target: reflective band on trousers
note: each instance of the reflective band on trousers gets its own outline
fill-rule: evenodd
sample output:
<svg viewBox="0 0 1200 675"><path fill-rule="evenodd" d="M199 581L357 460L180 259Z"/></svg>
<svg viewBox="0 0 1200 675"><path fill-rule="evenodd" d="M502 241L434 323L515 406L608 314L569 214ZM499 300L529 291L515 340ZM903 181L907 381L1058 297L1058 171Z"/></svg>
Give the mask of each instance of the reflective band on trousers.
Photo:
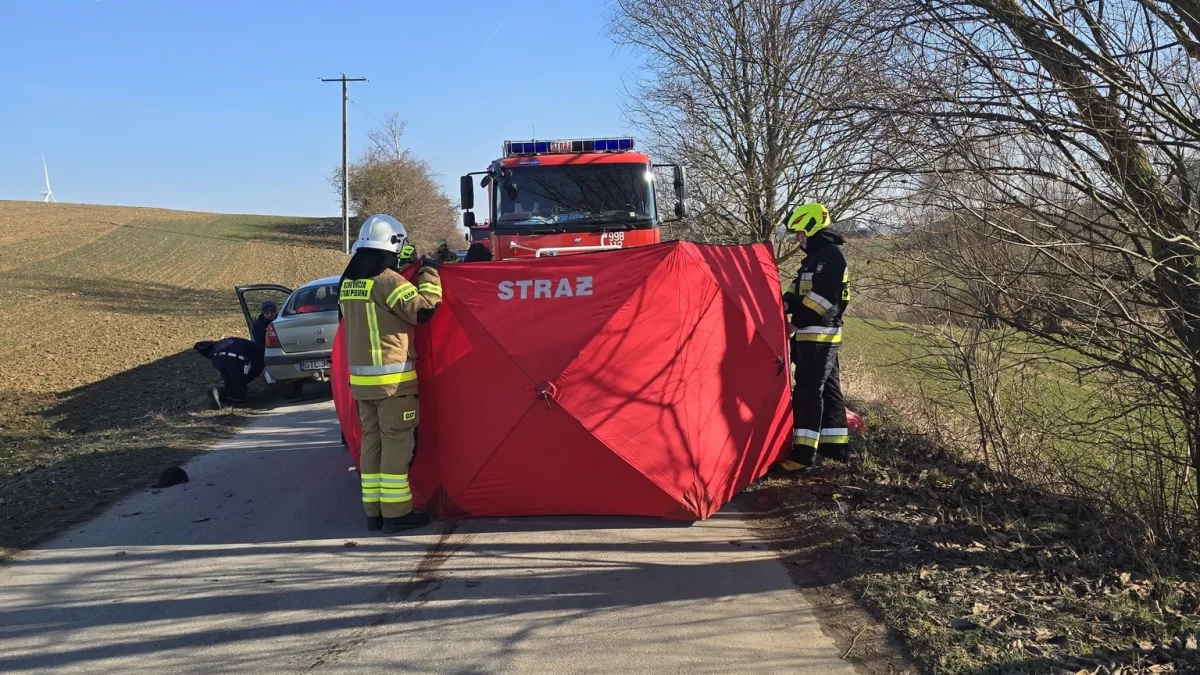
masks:
<svg viewBox="0 0 1200 675"><path fill-rule="evenodd" d="M411 501L412 497L409 485L407 474L396 474L380 473L380 490L381 494L380 501L384 503L399 503Z"/></svg>
<svg viewBox="0 0 1200 675"><path fill-rule="evenodd" d="M401 363L370 366L357 366L351 365L349 371L351 375L385 375L389 374L407 372L415 370L415 362L410 360Z"/></svg>
<svg viewBox="0 0 1200 675"><path fill-rule="evenodd" d="M368 503L378 503L381 497L380 486L380 474L362 474L361 478L362 492L362 501Z"/></svg>
<svg viewBox="0 0 1200 675"><path fill-rule="evenodd" d="M816 431L805 429L794 429L793 436L793 444L806 446L814 448L818 446L818 441L820 436Z"/></svg>
<svg viewBox="0 0 1200 675"><path fill-rule="evenodd" d="M847 428L822 428L820 435L820 444L841 444L848 443L849 441Z"/></svg>

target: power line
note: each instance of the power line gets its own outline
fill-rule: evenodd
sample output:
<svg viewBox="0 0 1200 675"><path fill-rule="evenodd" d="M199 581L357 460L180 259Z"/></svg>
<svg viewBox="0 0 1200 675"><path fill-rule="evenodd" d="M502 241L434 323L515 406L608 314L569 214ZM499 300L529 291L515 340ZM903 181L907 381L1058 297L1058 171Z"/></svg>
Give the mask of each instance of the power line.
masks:
<svg viewBox="0 0 1200 675"><path fill-rule="evenodd" d="M385 126L385 123L383 122L375 116L368 110L357 103L354 99L350 99L350 103L354 104L357 107L369 117L381 126Z"/></svg>
<svg viewBox="0 0 1200 675"><path fill-rule="evenodd" d="M343 251L349 254L349 218L348 214L349 198L348 175L348 82L366 82L368 78L348 78L344 71L339 78L318 78L323 82L341 82L342 86L342 172L343 176L342 187L343 203L342 208L344 237L343 246Z"/></svg>

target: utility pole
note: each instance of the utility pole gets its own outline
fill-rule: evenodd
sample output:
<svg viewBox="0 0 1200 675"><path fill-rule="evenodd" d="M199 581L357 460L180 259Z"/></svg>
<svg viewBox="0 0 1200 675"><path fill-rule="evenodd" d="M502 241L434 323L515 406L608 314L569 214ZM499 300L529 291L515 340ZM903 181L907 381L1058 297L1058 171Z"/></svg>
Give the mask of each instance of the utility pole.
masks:
<svg viewBox="0 0 1200 675"><path fill-rule="evenodd" d="M344 71L339 78L318 78L323 82L342 82L342 167L343 179L342 183L343 201L342 209L344 242L343 251L349 254L349 225L348 206L349 202L348 169L348 82L365 82L368 78L348 78Z"/></svg>

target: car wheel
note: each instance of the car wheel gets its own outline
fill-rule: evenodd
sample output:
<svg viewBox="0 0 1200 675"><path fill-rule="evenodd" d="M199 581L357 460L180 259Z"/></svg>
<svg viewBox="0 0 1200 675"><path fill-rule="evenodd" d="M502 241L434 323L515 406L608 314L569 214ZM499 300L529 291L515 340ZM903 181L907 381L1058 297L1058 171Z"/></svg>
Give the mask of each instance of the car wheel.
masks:
<svg viewBox="0 0 1200 675"><path fill-rule="evenodd" d="M301 396L304 383L304 380L290 380L288 381L279 381L277 384L280 395L284 398L297 398Z"/></svg>

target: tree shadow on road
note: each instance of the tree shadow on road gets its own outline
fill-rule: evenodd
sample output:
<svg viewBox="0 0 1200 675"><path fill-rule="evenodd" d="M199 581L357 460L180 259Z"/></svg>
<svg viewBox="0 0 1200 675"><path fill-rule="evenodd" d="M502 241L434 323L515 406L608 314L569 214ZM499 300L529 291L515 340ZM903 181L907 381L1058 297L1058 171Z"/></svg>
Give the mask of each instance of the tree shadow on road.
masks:
<svg viewBox="0 0 1200 675"><path fill-rule="evenodd" d="M748 555L720 527L705 536L677 540L635 535L573 537L570 543L494 535L512 530L497 519L441 524L441 536L377 541L369 547L345 547L341 541L185 547L127 552L114 569L111 550L66 549L56 564L78 565L38 591L38 602L22 601L0 609L0 623L15 627L4 632L9 641L37 641L68 633L76 637L54 647L0 655L0 670L57 668L95 664L105 659L147 657L164 669L200 645L231 644L227 658L239 659L238 643L262 645L303 635L306 649L296 655L299 669L322 666L346 639L356 646L376 632L390 637L435 642L451 634L480 638L480 631L496 637L483 649L501 661L554 633L540 630L577 624L585 631L607 626L630 632L620 639L629 649L672 650L677 658L687 649L664 636L680 630L701 645L715 640L746 653L736 657L741 663L764 665L779 657L753 646L752 634L766 624L774 630L813 629L803 605L771 602L747 604L738 600L792 589L770 550ZM528 532L601 524L620 531L629 519L520 519ZM235 628L222 626L224 616L262 616L263 620ZM686 611L687 622L662 610L682 604L715 609ZM829 649L812 663L816 670L838 662L838 652ZM440 668L406 659L407 670L433 673ZM615 625L603 617L618 611L632 623ZM167 633L150 628L166 621L175 626ZM176 580L137 585L135 578ZM434 658L428 650L414 650L413 658ZM699 663L688 672L718 672ZM287 618L271 616L285 604ZM91 611L87 608L112 607L119 611ZM738 631L747 631L747 641L737 640Z"/></svg>
<svg viewBox="0 0 1200 675"><path fill-rule="evenodd" d="M274 387L259 379L252 383L247 407L213 413L207 388L222 381L210 362L191 350L186 350L71 390L50 396L12 394L13 419L0 439L0 560L24 548L35 545L72 524L99 514L105 507L137 489L150 486L164 467L183 464L235 430L251 416L289 402L310 402L329 399L328 386L308 386L306 399L283 401Z"/></svg>

